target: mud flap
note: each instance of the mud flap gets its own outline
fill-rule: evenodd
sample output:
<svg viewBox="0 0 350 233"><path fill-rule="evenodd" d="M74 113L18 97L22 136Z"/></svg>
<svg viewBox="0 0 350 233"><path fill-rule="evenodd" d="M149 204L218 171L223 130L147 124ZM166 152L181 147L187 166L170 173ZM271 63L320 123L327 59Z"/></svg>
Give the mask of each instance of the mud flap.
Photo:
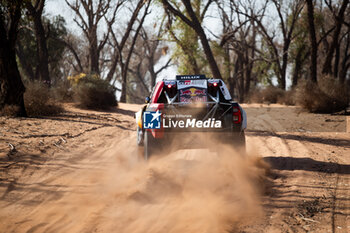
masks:
<svg viewBox="0 0 350 233"><path fill-rule="evenodd" d="M144 144L144 132L142 132L142 130L138 125L137 128L137 145L139 146L143 146Z"/></svg>

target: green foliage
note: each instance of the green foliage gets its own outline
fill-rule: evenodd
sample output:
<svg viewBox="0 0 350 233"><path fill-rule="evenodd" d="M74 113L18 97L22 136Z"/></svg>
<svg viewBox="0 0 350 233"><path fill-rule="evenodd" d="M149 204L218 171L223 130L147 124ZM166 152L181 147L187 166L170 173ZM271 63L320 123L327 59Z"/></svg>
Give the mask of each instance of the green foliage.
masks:
<svg viewBox="0 0 350 233"><path fill-rule="evenodd" d="M49 58L49 70L52 80L58 80L63 76L60 68L65 48L64 44L58 41L62 39L67 35L66 23L64 18L60 15L52 18L48 18L43 15L43 22L45 29L48 33L47 43ZM19 59L19 67L22 72L22 77L28 80L35 78L35 71L39 64L37 54L37 43L34 28L34 24L30 17L24 15L20 22L20 28L18 36L17 45L17 51L22 53L22 59L24 59L28 67L24 67L23 60ZM28 68L32 70L33 77L29 77L27 72L23 72Z"/></svg>
<svg viewBox="0 0 350 233"><path fill-rule="evenodd" d="M105 80L95 77L95 75L87 75L83 78L73 87L74 91L74 98L80 107L90 109L107 109L111 107L117 106L117 103L115 93L115 88Z"/></svg>
<svg viewBox="0 0 350 233"><path fill-rule="evenodd" d="M32 21L26 16L24 15L21 20L20 23L20 28L18 33L17 44L17 49L18 51L23 50L23 56L28 59L26 59L27 64L33 69L38 65L37 48L37 44L34 32L34 25ZM22 64L20 63L19 62L19 66L20 70L22 68ZM30 76L25 78L30 79Z"/></svg>
<svg viewBox="0 0 350 233"><path fill-rule="evenodd" d="M203 50L200 45L198 36L194 30L184 22L178 18L171 26L169 29L168 38L171 41L175 42L176 44L174 51L172 55L173 59L177 62L178 68L178 72L181 74L193 74L198 72L211 75L208 69L208 63L205 57ZM198 0L190 1L196 14L199 16L203 7L202 2ZM174 1L173 4L179 8L180 8L180 4L179 4ZM184 10L181 12L186 15L188 13Z"/></svg>
<svg viewBox="0 0 350 233"><path fill-rule="evenodd" d="M64 38L67 34L66 23L65 19L61 16L59 15L51 19L45 18L44 19L45 23L50 29L49 36L47 42L49 57L49 61L50 67L49 65L50 73L51 77L55 78L56 80L62 77L63 77L63 75L60 68L62 59L64 54L65 46L64 44L59 42L59 40Z"/></svg>

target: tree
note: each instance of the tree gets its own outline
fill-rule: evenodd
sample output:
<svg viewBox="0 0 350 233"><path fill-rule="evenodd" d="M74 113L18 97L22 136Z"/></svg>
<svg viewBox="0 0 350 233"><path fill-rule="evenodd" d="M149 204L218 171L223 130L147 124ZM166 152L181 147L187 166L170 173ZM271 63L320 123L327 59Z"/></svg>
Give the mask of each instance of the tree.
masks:
<svg viewBox="0 0 350 233"><path fill-rule="evenodd" d="M44 28L42 19L42 15L45 4L45 0L34 0L32 1L25 1L25 5L34 23L34 28L37 46L37 55L39 66L38 64L38 69L39 79L49 85L50 85L51 81L49 71L49 55L47 45L47 34Z"/></svg>
<svg viewBox="0 0 350 233"><path fill-rule="evenodd" d="M67 4L75 13L77 17L73 19L79 27L80 27L89 43L90 73L100 74L100 54L107 42L109 34L109 30L104 34L100 40L99 40L97 35L99 22L104 19L108 25L112 25L114 23L117 11L121 7L125 0L119 0L116 2L112 0L98 0L97 2L92 0L75 0L71 3L69 0L65 0Z"/></svg>
<svg viewBox="0 0 350 233"><path fill-rule="evenodd" d="M130 83L137 85L129 85L129 89L134 90L128 92L130 93L134 92L138 94L136 95L131 94L131 99L140 103L144 103L144 96L149 96L152 90L155 85L158 75L165 69L170 66L172 59L171 57L165 62L161 65L160 64L161 60L167 55L168 50L168 46L160 39L164 29L162 22L158 27L158 32L153 32L156 30L157 24L155 24L153 28L143 27L141 28L140 35L137 40L134 48L132 60L129 66L128 71L132 75ZM157 69L156 65L161 66Z"/></svg>
<svg viewBox="0 0 350 233"><path fill-rule="evenodd" d="M223 79L218 66L214 57L207 37L201 24L201 17L205 16L198 16L193 9L191 1L187 0L183 0L181 1L185 7L185 13L182 13L179 8L174 7L174 5L167 0L162 0L163 5L165 9L168 14L172 13L172 14L180 19L184 22L194 30L198 36L200 40L205 54L207 59L214 78ZM205 5L205 9L208 9L213 0L208 0Z"/></svg>
<svg viewBox="0 0 350 233"><path fill-rule="evenodd" d="M42 63L40 52L40 46L38 46L36 32L35 34L34 24L30 18L23 16L20 22L18 38L16 45L16 51L22 76L32 81L35 80L39 80L43 81L41 73ZM48 18L43 16L41 20L45 28L43 29L46 33L45 40L45 46L47 50L47 55L48 57L43 60L47 60L47 66L50 77L50 83L53 84L62 77L61 70L61 63L66 44L60 43L66 35L67 31L64 18L61 16L57 16L53 18Z"/></svg>
<svg viewBox="0 0 350 233"><path fill-rule="evenodd" d="M332 62L334 54L334 52L338 47L339 49L339 38L342 26L344 22L344 15L346 10L349 3L349 0L344 0L341 5L339 11L337 11L336 7L332 5L332 1L330 0L325 0L325 2L328 7L331 11L334 17L335 25L335 30L334 30L331 43L327 53L325 61L323 65L322 72L324 74L332 74ZM336 57L335 60L334 68L335 72L333 74L334 77L336 77L338 68L339 57Z"/></svg>
<svg viewBox="0 0 350 233"><path fill-rule="evenodd" d="M238 96L239 101L243 102L250 91L250 87L253 80L256 79L253 69L255 63L257 59L257 37L258 31L257 26L254 20L252 20L252 13L251 9L256 7L252 5L240 5L233 1L217 1L220 17L223 27L223 31L217 47L221 48L221 54L224 59L223 66L225 80L227 80L229 85L230 91L232 96ZM240 11L245 12L246 15L250 15L250 17L245 16L244 14L240 14Z"/></svg>
<svg viewBox="0 0 350 233"><path fill-rule="evenodd" d="M0 111L8 106L16 106L17 108L15 114L17 116L26 116L26 113L24 105L23 95L25 91L18 68L16 60L15 43L16 43L18 26L21 16L22 0L1 0L0 3Z"/></svg>
<svg viewBox="0 0 350 233"><path fill-rule="evenodd" d="M316 34L314 22L314 10L313 1L311 0L307 0L307 11L309 30L309 39L311 46L311 58L310 67L311 75L311 79L313 82L317 82L317 54L318 46L316 40Z"/></svg>
<svg viewBox="0 0 350 233"><path fill-rule="evenodd" d="M276 38L276 30L269 31L267 23L271 24L269 20L266 22L256 16L252 16L244 12L241 13L253 19L259 27L261 34L266 41L268 45L271 49L271 56L275 63L276 69L276 75L278 79L279 87L282 89L286 89L286 78L288 61L289 49L293 39L293 32L295 28L295 25L304 6L304 0L289 1L291 0L285 2L276 0L271 0L272 4L277 14L280 32L282 36L282 44L280 45ZM266 8L265 4L262 8ZM255 9L250 9L253 11Z"/></svg>
<svg viewBox="0 0 350 233"><path fill-rule="evenodd" d="M205 74L208 63L206 61L205 56L199 42L199 38L197 34L194 29L181 20L176 20L171 14L167 14L167 21L166 26L167 32L167 36L165 39L175 43L175 47L172 56L174 60L178 66L178 72L185 74L196 74L200 73ZM192 2L195 13L199 15L204 15L206 10L201 1L197 0ZM202 18L199 20L202 22Z"/></svg>
<svg viewBox="0 0 350 233"><path fill-rule="evenodd" d="M133 53L135 44L143 24L146 17L149 13L149 8L152 1L147 2L143 0L139 0L135 10L134 10L124 35L120 43L119 44L118 39L112 27L112 24L109 25L109 31L112 37L112 44L114 45L115 51L113 59L113 64L112 68L116 69L116 65L119 64L122 79L121 81L122 85L121 92L120 102L126 102L127 98L127 89L128 83L127 81L128 69L131 57ZM133 36L131 40L130 47L126 50L124 50L125 44L132 30L133 25L136 20L140 10L145 4L145 8L138 25ZM113 75L115 74L110 71L109 75L111 78L110 74Z"/></svg>
<svg viewBox="0 0 350 233"><path fill-rule="evenodd" d="M339 76L340 83L344 83L346 79L347 73L350 67L350 61L349 63L350 57L350 51L349 53L350 47L350 28L348 25L346 34L344 35L344 39L345 41L341 48L343 52L343 55L342 60L340 65L340 69Z"/></svg>
<svg viewBox="0 0 350 233"><path fill-rule="evenodd" d="M56 38L58 42L64 45L66 49L66 50L63 56L64 56L64 60L68 63L67 65L63 65L65 69L65 77L66 77L74 73L80 73L87 72L89 65L88 57L89 57L88 49L87 48L85 38L83 38L79 37L71 32L68 32L66 36L63 38Z"/></svg>

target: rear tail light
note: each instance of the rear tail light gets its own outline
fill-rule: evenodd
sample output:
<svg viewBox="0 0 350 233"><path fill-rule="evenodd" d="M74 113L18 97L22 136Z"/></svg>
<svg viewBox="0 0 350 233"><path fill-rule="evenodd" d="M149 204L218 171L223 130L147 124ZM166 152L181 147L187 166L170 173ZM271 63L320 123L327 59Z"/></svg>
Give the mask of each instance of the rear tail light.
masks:
<svg viewBox="0 0 350 233"><path fill-rule="evenodd" d="M239 107L238 106L234 106L233 109L233 122L237 124L240 124L242 120L241 116L241 112Z"/></svg>
<svg viewBox="0 0 350 233"><path fill-rule="evenodd" d="M167 86L169 89L173 87L171 86L173 85L169 84Z"/></svg>

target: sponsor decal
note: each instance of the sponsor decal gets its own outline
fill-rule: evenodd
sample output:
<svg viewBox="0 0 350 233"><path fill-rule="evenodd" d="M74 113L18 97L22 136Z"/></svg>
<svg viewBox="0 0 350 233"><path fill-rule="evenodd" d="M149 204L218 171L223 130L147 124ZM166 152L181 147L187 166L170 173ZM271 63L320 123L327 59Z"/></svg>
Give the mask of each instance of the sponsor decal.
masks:
<svg viewBox="0 0 350 233"><path fill-rule="evenodd" d="M180 90L180 95L184 96L187 95L185 96L190 96L205 95L206 94L205 90L201 89L194 88L190 88L185 90Z"/></svg>
<svg viewBox="0 0 350 233"><path fill-rule="evenodd" d="M145 111L143 117L144 117L143 122L144 122L143 127L146 129L160 129L161 127L166 128L194 128L201 129L218 128L222 128L222 124L221 120L217 120L214 118L210 118L206 120L199 120L195 118L191 118L191 115L184 115L180 114L172 115L164 115L164 117L161 117L162 113L158 110L155 112L149 111Z"/></svg>
<svg viewBox="0 0 350 233"><path fill-rule="evenodd" d="M191 90L187 89L188 90L180 90L180 95L191 95L192 94Z"/></svg>
<svg viewBox="0 0 350 233"><path fill-rule="evenodd" d="M204 121L202 120L198 120L194 118L190 118L192 119L179 120L167 119L163 119L163 128L222 128L222 124L221 120L215 120L215 118L210 118Z"/></svg>
<svg viewBox="0 0 350 233"><path fill-rule="evenodd" d="M161 127L161 114L158 109L156 112L146 111L144 113L143 117L144 117L143 121L144 123L143 127L146 129L160 129Z"/></svg>
<svg viewBox="0 0 350 233"><path fill-rule="evenodd" d="M176 80L180 80L193 79L204 79L206 78L205 75L176 75Z"/></svg>
<svg viewBox="0 0 350 233"><path fill-rule="evenodd" d="M189 97L191 98L185 97L180 97L180 102L182 103L186 103L201 102L207 102L207 97L205 96L196 96L192 97Z"/></svg>
<svg viewBox="0 0 350 233"><path fill-rule="evenodd" d="M207 88L207 80L185 80L183 81L178 81L178 89L182 89L190 87L190 86L202 88Z"/></svg>
<svg viewBox="0 0 350 233"><path fill-rule="evenodd" d="M207 100L207 96L206 94L207 90L203 88L198 88L193 87L185 89L180 89L179 92L180 97L179 98L180 102L183 103L202 102L206 102Z"/></svg>

